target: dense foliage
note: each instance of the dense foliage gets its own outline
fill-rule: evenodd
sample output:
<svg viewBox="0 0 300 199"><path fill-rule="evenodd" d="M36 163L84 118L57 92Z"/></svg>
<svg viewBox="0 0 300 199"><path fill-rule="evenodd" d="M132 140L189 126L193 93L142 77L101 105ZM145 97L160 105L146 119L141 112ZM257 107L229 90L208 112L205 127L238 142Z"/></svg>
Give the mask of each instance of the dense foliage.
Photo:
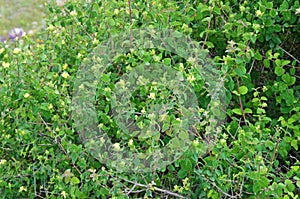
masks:
<svg viewBox="0 0 300 199"><path fill-rule="evenodd" d="M49 15L46 21L47 27L32 37L27 35L17 42L9 42L0 45L0 94L1 98L0 143L0 194L2 198L171 198L298 198L300 191L300 155L299 151L300 137L300 60L300 3L296 0L272 1L263 0L253 1L220 0L196 1L170 1L166 0L148 1L107 1L95 0L88 3L68 2L63 6L48 5ZM209 54L224 81L226 94L226 119L217 135L214 145L205 153L206 147L199 141L206 133L208 124L204 121L196 126L197 135L190 148L171 164L150 172L120 173L99 161L82 142L72 120L72 102L74 83L78 69L99 44L115 34L128 33L137 28L165 28L175 30L191 37ZM207 109L211 96L205 87L204 79L194 72L192 60L186 60L163 49L146 49L139 51L129 51L122 54L117 54L112 63L106 70L97 86L95 101L100 128L108 134L115 144L114 148L126 147L130 150L149 151L154 150L152 145L146 139L123 132L118 126L111 114L111 102L114 90L120 83L121 76L142 63L164 64L181 72L194 88L200 107L199 114ZM150 85L145 85L133 94L131 101L136 107L138 113L154 101L158 103L168 98L172 91L155 89ZM163 118L169 123L156 135L163 145L172 137L172 131L178 129L180 118L175 111ZM147 124L148 119L136 115L136 119L141 124Z"/></svg>

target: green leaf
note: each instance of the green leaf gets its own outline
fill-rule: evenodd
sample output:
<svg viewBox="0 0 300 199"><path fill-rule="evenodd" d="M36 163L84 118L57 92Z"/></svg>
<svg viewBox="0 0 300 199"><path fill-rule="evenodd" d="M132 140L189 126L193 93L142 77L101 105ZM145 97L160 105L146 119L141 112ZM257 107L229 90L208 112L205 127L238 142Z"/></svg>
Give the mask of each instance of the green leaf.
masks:
<svg viewBox="0 0 300 199"><path fill-rule="evenodd" d="M285 71L282 67L276 66L275 69L275 74L278 76L282 76L283 75Z"/></svg>
<svg viewBox="0 0 300 199"><path fill-rule="evenodd" d="M297 180L296 184L299 189L300 187L300 180Z"/></svg>
<svg viewBox="0 0 300 199"><path fill-rule="evenodd" d="M252 110L248 108L245 108L244 113L252 114Z"/></svg>
<svg viewBox="0 0 300 199"><path fill-rule="evenodd" d="M233 111L232 112L238 115L242 115L242 112L240 108L236 108L231 110Z"/></svg>
<svg viewBox="0 0 300 199"><path fill-rule="evenodd" d="M266 6L267 9L271 9L273 7L273 3L271 2L267 2L265 6Z"/></svg>
<svg viewBox="0 0 300 199"><path fill-rule="evenodd" d="M192 164L190 160L189 159L185 159L180 161L180 165L182 169L188 171L192 171Z"/></svg>
<svg viewBox="0 0 300 199"><path fill-rule="evenodd" d="M220 8L216 6L213 7L213 12L218 15L222 14L221 13Z"/></svg>
<svg viewBox="0 0 300 199"><path fill-rule="evenodd" d="M71 182L71 184L75 185L80 183L80 180L76 177L72 177Z"/></svg>
<svg viewBox="0 0 300 199"><path fill-rule="evenodd" d="M294 147L295 150L298 151L298 141L295 139L291 141L291 146Z"/></svg>
<svg viewBox="0 0 300 199"><path fill-rule="evenodd" d="M262 56L257 50L254 56L255 59L258 60L262 60Z"/></svg>
<svg viewBox="0 0 300 199"><path fill-rule="evenodd" d="M214 44L212 42L206 41L205 43L208 48L214 48Z"/></svg>
<svg viewBox="0 0 300 199"><path fill-rule="evenodd" d="M284 66L290 63L290 60L285 60L281 61L281 66Z"/></svg>
<svg viewBox="0 0 300 199"><path fill-rule="evenodd" d="M163 64L169 66L171 65L171 59L170 58L166 58L163 60Z"/></svg>
<svg viewBox="0 0 300 199"><path fill-rule="evenodd" d="M108 74L102 74L101 79L102 81L106 83L110 82L110 75Z"/></svg>
<svg viewBox="0 0 300 199"><path fill-rule="evenodd" d="M281 77L284 82L289 85L289 86L294 84L296 80L296 78L294 77L292 77L288 74L283 74L285 75L281 75L283 76Z"/></svg>
<svg viewBox="0 0 300 199"><path fill-rule="evenodd" d="M261 191L262 191L262 189L268 186L268 179L266 177L262 176L260 176L259 179L254 182L253 188L253 192L257 194Z"/></svg>
<svg viewBox="0 0 300 199"><path fill-rule="evenodd" d="M265 67L268 68L269 68L270 64L270 60L266 59L265 58L263 62Z"/></svg>
<svg viewBox="0 0 300 199"><path fill-rule="evenodd" d="M289 6L288 2L287 1L283 1L283 2L280 6L279 11L287 10Z"/></svg>
<svg viewBox="0 0 300 199"><path fill-rule="evenodd" d="M188 173L186 170L182 169L181 168L178 172L178 174L177 174L180 179L182 179L186 177Z"/></svg>
<svg viewBox="0 0 300 199"><path fill-rule="evenodd" d="M245 86L241 86L240 89L240 93L241 95L245 95L248 91L248 88Z"/></svg>
<svg viewBox="0 0 300 199"><path fill-rule="evenodd" d="M235 74L236 74L241 77L246 73L246 68L243 66L239 66L234 70Z"/></svg>

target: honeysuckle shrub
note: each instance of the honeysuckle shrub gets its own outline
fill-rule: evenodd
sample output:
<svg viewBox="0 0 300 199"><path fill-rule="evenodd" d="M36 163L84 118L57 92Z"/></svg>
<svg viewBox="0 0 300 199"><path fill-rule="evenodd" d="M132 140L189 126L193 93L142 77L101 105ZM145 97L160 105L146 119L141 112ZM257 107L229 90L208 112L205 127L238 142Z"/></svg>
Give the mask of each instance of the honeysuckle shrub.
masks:
<svg viewBox="0 0 300 199"><path fill-rule="evenodd" d="M298 198L300 191L299 150L300 136L299 67L299 40L300 8L299 1L249 1L209 0L204 2L194 1L105 1L96 0L82 3L71 1L60 7L53 4L48 4L49 14L46 20L47 27L32 38L25 36L20 41L1 44L0 51L0 80L1 112L0 129L1 133L0 164L0 195L4 198L154 198L178 197L195 198ZM170 165L147 173L120 173L99 161L84 145L72 119L72 102L74 83L79 67L98 44L109 39L112 35L130 31L136 28L165 28L178 31L199 42L200 47L209 54L224 80L227 106L225 123L215 139L215 144L208 150L199 141L206 132L206 123L200 123L196 129L199 135L183 155ZM142 63L162 63L181 72L194 88L200 106L199 114L206 109L211 99L201 76L194 75L190 62L162 49L149 49L142 51L130 51L119 55L101 77L97 87L95 102L100 128L104 130L116 144L114 148L126 147L130 150L153 150L152 145L146 140L133 139L119 128L111 114L111 101L113 92L123 74ZM165 100L173 92L169 90L151 90L154 85L148 84L133 93L132 102L140 113L154 100ZM178 113L172 112L168 115L169 125L159 135L162 143L167 143L176 128ZM143 124L147 124L147 118L136 119Z"/></svg>

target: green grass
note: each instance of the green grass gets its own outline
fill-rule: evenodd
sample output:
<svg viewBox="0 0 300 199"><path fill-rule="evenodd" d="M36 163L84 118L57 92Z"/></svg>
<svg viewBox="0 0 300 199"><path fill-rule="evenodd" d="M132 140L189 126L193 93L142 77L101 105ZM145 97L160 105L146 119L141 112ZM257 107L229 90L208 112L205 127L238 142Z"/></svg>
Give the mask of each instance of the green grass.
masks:
<svg viewBox="0 0 300 199"><path fill-rule="evenodd" d="M39 29L38 28L42 26L42 20L45 15L45 9L46 11L44 4L47 0L0 0L0 36L4 36L11 31L10 30L17 27L22 28L26 31Z"/></svg>

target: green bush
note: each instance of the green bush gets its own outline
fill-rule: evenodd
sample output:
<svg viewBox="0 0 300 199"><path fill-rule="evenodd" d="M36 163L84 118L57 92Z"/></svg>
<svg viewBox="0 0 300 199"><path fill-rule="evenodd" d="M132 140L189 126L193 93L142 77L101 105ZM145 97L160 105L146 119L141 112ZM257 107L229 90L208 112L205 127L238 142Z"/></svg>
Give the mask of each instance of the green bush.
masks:
<svg viewBox="0 0 300 199"><path fill-rule="evenodd" d="M197 1L130 1L130 9L127 1L105 1L95 0L88 3L68 2L62 7L48 5L50 14L47 19L47 28L31 38L26 36L17 43L5 43L0 48L0 108L1 112L0 129L1 133L0 164L0 195L4 198L163 198L169 197L206 198L297 198L300 192L299 148L300 140L300 123L299 46L300 4L297 0L273 1L260 0L256 2L228 0L210 0L202 3ZM209 151L201 141L208 132L208 121L203 121L196 126L197 135L190 148L179 158L169 165L147 173L120 173L101 162L81 140L82 134L75 128L72 113L73 90L76 85L76 76L80 67L100 44L116 34L127 33L139 28L171 29L187 35L197 42L202 49L211 56L218 72L224 81L227 107L226 118ZM181 72L194 88L200 107L199 114L203 114L208 107L212 96L205 85L205 79L197 74L192 61L184 59L165 50L152 48L141 51L130 51L116 55L96 86L95 105L100 128L116 143L115 148L123 147L133 151L147 151L145 155L155 149L152 143L145 139L135 138L120 129L111 114L112 110L113 91L118 85L122 76L142 63L164 64ZM155 90L151 84L140 87L130 100L136 107L136 112L142 112L144 107L149 107L154 99L158 104L163 102L172 94L171 90ZM172 138L172 131L179 130L180 113L172 112L166 116L168 123L160 133L151 136L157 136L163 146ZM135 118L142 125L146 125L150 121L140 115Z"/></svg>

